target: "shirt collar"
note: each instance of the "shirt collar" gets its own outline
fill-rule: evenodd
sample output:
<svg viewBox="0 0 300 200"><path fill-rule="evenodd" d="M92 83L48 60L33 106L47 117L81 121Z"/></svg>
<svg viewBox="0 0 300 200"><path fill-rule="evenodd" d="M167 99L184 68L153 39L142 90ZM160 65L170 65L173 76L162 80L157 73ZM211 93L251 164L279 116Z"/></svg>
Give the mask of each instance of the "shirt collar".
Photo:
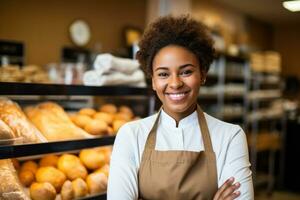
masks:
<svg viewBox="0 0 300 200"><path fill-rule="evenodd" d="M165 127L168 128L172 128L176 129L177 128L181 128L183 129L190 126L196 124L194 123L198 123L198 117L197 110L196 110L192 113L191 114L184 118L179 121L178 127L176 127L176 120L175 120L162 109L161 113L161 117L160 124Z"/></svg>

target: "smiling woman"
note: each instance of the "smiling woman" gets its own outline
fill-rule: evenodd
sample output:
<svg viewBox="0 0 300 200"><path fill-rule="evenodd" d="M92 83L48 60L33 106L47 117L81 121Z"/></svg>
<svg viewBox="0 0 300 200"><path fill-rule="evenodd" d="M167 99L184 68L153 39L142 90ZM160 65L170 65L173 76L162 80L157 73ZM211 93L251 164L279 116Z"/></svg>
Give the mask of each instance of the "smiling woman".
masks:
<svg viewBox="0 0 300 200"><path fill-rule="evenodd" d="M146 30L139 44L140 50L137 54L137 58L144 70L152 78L152 86L162 103L162 107L158 113L143 119L126 124L119 131L116 138L110 164L110 173L108 187L108 200L134 200L138 199L165 200L188 200L192 199L201 200L211 199L216 200L230 200L235 199L250 200L254 199L252 180L246 138L244 132L239 126L223 122L203 112L197 102L200 86L205 83L206 75L214 56L212 41L205 27L200 23L186 16L176 18L168 16L160 18L149 26Z"/></svg>

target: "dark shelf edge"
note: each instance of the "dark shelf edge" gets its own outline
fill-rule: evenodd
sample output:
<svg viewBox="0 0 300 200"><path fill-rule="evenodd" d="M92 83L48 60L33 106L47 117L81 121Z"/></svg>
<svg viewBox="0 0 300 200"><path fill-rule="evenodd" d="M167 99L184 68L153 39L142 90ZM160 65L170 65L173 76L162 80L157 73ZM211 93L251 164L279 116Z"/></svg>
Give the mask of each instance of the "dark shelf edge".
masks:
<svg viewBox="0 0 300 200"><path fill-rule="evenodd" d="M118 96L127 95L152 95L155 93L149 88L144 88L124 86L93 86L75 85L53 84L26 83L6 82L0 82L0 95L86 95L90 96L91 94L95 96L96 95Z"/></svg>
<svg viewBox="0 0 300 200"><path fill-rule="evenodd" d="M96 147L108 145L112 145L114 143L115 137L116 136L109 136L105 137L88 139L72 140L52 142L42 143L26 144L14 145L0 146L0 159L14 158L19 157L37 155L51 153L68 151L73 150L78 150L86 148Z"/></svg>
<svg viewBox="0 0 300 200"><path fill-rule="evenodd" d="M105 192L104 194L100 194L91 196L88 196L83 198L77 199L80 200L106 200L107 198L107 196Z"/></svg>

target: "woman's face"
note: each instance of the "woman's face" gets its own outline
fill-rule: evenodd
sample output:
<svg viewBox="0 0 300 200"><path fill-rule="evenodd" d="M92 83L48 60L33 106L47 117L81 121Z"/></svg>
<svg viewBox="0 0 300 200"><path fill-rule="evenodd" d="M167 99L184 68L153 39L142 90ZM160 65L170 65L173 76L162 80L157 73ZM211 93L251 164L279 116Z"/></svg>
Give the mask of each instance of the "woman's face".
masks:
<svg viewBox="0 0 300 200"><path fill-rule="evenodd" d="M153 72L152 81L152 85L163 105L164 110L170 115L177 116L186 116L194 111L201 83L201 78L200 64L196 56L192 52L185 48L180 46L173 45L169 45L161 49L155 56L153 60L152 68Z"/></svg>

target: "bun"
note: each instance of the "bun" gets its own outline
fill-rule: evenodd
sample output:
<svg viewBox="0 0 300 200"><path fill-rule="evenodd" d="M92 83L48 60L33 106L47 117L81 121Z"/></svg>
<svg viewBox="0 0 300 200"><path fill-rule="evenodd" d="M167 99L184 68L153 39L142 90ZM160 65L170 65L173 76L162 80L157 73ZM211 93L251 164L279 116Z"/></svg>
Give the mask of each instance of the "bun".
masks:
<svg viewBox="0 0 300 200"><path fill-rule="evenodd" d="M80 151L79 157L82 162L88 169L93 170L97 169L105 165L106 158L105 160L105 155L99 152L94 149L85 149Z"/></svg>
<svg viewBox="0 0 300 200"><path fill-rule="evenodd" d="M57 164L59 157L55 155L47 155L42 158L41 159L39 162L40 167L50 166L55 167L57 167Z"/></svg>
<svg viewBox="0 0 300 200"><path fill-rule="evenodd" d="M113 123L113 129L115 133L117 133L120 127L124 125L124 124L128 122L124 120L115 120Z"/></svg>
<svg viewBox="0 0 300 200"><path fill-rule="evenodd" d="M94 109L90 108L83 108L79 110L79 114L84 115L86 115L92 117L94 114L95 116L96 111Z"/></svg>
<svg viewBox="0 0 300 200"><path fill-rule="evenodd" d="M58 193L60 191L62 186L66 179L66 175L57 169L53 167L42 167L40 168L39 168L36 174L36 178L37 182L42 183L47 182L52 184Z"/></svg>
<svg viewBox="0 0 300 200"><path fill-rule="evenodd" d="M131 120L131 116L126 113L118 112L120 113L115 114L114 119L115 120L122 120L127 121L127 122Z"/></svg>
<svg viewBox="0 0 300 200"><path fill-rule="evenodd" d="M99 111L113 114L117 113L117 107L115 105L111 104L105 104L101 106L99 110Z"/></svg>
<svg viewBox="0 0 300 200"><path fill-rule="evenodd" d="M93 194L102 193L106 191L107 185L107 177L102 173L97 172L89 174L86 181L87 181L87 185L91 194Z"/></svg>
<svg viewBox="0 0 300 200"><path fill-rule="evenodd" d="M30 195L32 199L33 200L54 200L56 197L56 192L54 187L49 183L45 182L46 183L33 183L30 187Z"/></svg>
<svg viewBox="0 0 300 200"><path fill-rule="evenodd" d="M36 173L38 169L38 164L33 161L28 161L24 162L21 166L21 171L26 171L26 170L30 171L34 174L36 174Z"/></svg>
<svg viewBox="0 0 300 200"><path fill-rule="evenodd" d="M82 115L78 114L80 115L75 115L73 119L73 122L78 126L81 128L83 128L92 121L92 118L86 115Z"/></svg>
<svg viewBox="0 0 300 200"><path fill-rule="evenodd" d="M87 171L83 164L81 162L79 158L73 155L69 154L65 154L61 156L58 161L58 169L65 173L69 180L75 180L76 178L80 178L85 179L87 175Z"/></svg>
<svg viewBox="0 0 300 200"><path fill-rule="evenodd" d="M72 186L74 193L74 197L77 198L86 196L88 193L88 187L86 183L83 179L79 178L76 179L72 181Z"/></svg>
<svg viewBox="0 0 300 200"><path fill-rule="evenodd" d="M107 113L103 112L98 112L94 115L94 119L98 119L103 121L107 123L108 124L112 124L113 120L113 118L114 118L112 114Z"/></svg>
<svg viewBox="0 0 300 200"><path fill-rule="evenodd" d="M93 135L103 135L107 134L107 132L108 126L106 122L99 120L95 119L91 121L84 127L84 130Z"/></svg>
<svg viewBox="0 0 300 200"><path fill-rule="evenodd" d="M35 180L35 176L33 172L28 170L23 170L19 172L19 179L22 184L22 185L26 186L26 187L31 185L34 181Z"/></svg>
<svg viewBox="0 0 300 200"><path fill-rule="evenodd" d="M68 180L63 184L61 191L61 199L64 200L70 200L74 199L74 193L72 185L72 182Z"/></svg>
<svg viewBox="0 0 300 200"><path fill-rule="evenodd" d="M134 116L132 109L130 107L126 106L122 105L124 106L120 106L119 108L119 112L121 113L125 113L126 114L131 118L135 117Z"/></svg>

